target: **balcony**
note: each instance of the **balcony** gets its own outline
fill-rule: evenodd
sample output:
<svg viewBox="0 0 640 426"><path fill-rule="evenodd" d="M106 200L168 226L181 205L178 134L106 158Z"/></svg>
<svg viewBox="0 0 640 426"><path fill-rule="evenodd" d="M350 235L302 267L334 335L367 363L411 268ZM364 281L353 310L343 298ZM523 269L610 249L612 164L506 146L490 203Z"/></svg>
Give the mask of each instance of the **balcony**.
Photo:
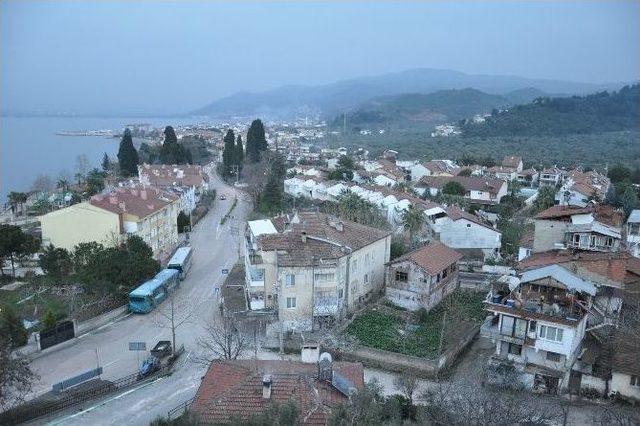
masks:
<svg viewBox="0 0 640 426"><path fill-rule="evenodd" d="M520 337L502 334L499 329L499 316L492 316L487 318L481 326L480 331L481 336L489 339L502 341L506 342L520 345L524 345L527 337Z"/></svg>
<svg viewBox="0 0 640 426"><path fill-rule="evenodd" d="M327 315L333 315L337 314L340 306L337 296L333 296L329 297L316 297L314 300L314 315L322 316Z"/></svg>
<svg viewBox="0 0 640 426"><path fill-rule="evenodd" d="M538 291L534 291L530 285L519 291L510 291L506 288L500 288L500 283L495 283L491 290L487 295L486 302L486 310L494 312L504 313L525 318L538 319L557 322L567 325L575 326L585 316L590 302L580 299L579 295L574 295L567 291L550 287L537 286Z"/></svg>

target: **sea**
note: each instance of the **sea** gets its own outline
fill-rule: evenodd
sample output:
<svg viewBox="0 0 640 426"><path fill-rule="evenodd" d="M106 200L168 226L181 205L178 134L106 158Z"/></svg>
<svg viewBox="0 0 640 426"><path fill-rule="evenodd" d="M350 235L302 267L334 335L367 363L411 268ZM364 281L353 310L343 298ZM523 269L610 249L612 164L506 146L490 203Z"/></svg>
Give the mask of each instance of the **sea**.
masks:
<svg viewBox="0 0 640 426"><path fill-rule="evenodd" d="M62 174L74 179L78 155L85 154L93 166L99 167L105 152L114 159L119 145L119 138L99 136L64 136L55 134L60 131L121 130L127 125L133 123L148 123L154 127L175 126L194 123L203 121L186 118L150 118L128 117L115 118L85 117L18 117L2 116L0 120L0 160L1 164L0 183L0 207L7 202L7 196L10 191L28 191L38 175L44 174L50 176L54 184Z"/></svg>

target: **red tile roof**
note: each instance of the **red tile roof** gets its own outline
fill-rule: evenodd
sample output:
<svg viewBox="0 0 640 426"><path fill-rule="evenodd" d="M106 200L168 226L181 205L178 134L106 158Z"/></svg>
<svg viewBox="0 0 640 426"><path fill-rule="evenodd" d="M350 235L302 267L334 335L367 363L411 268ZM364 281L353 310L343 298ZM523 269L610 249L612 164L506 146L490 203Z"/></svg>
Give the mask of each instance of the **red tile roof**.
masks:
<svg viewBox="0 0 640 426"><path fill-rule="evenodd" d="M405 261L410 261L425 270L429 275L434 276L451 265L462 259L463 255L452 249L439 241L433 241L418 249L403 255L391 262L392 264Z"/></svg>
<svg viewBox="0 0 640 426"><path fill-rule="evenodd" d="M519 262L517 269L523 271L553 264L561 264L581 276L585 276L603 284L622 288L628 283L637 283L640 279L640 259L636 258L625 252L612 253L594 252L572 252L564 250L552 250L544 252L535 253Z"/></svg>
<svg viewBox="0 0 640 426"><path fill-rule="evenodd" d="M490 194L497 195L502 186L507 184L503 180L499 179L474 176L423 176L418 183L419 185L428 187L441 189L449 182L454 181L460 184L468 191L478 191L489 192Z"/></svg>
<svg viewBox="0 0 640 426"><path fill-rule="evenodd" d="M556 205L542 211L536 215L535 219L547 219L570 220L571 215L586 214L593 213L594 218L603 224L616 227L622 226L624 219L623 213L608 205L589 205L585 207L581 207L561 205Z"/></svg>
<svg viewBox="0 0 640 426"><path fill-rule="evenodd" d="M280 216L271 220L279 233L259 236L259 242L261 250L270 251L278 251L278 264L284 266L306 266L315 264L321 260L337 259L346 255L349 249L355 251L389 236L390 232L353 222L332 217L326 214L302 211L291 217Z"/></svg>
<svg viewBox="0 0 640 426"><path fill-rule="evenodd" d="M150 215L164 208L178 199L177 195L152 187L146 187L140 186L132 188L117 188L106 194L95 195L89 200L90 204L114 213L121 214L127 213L138 217L141 219Z"/></svg>
<svg viewBox="0 0 640 426"><path fill-rule="evenodd" d="M522 157L518 156L505 156L502 162L502 166L514 168L517 168L522 160Z"/></svg>
<svg viewBox="0 0 640 426"><path fill-rule="evenodd" d="M219 360L212 363L202 381L190 410L207 423L223 424L229 423L235 418L246 420L252 416L262 414L273 402L281 404L291 401L299 407L302 424L315 425L327 425L331 408L349 400L330 383L318 379L317 364L278 360ZM356 388L361 389L364 385L363 367L361 363L333 362L333 369L350 381ZM262 392L262 379L267 374L271 376L271 399L264 398Z"/></svg>
<svg viewBox="0 0 640 426"><path fill-rule="evenodd" d="M144 164L138 166L138 173L141 180L146 180L147 184L159 186L175 186L200 187L204 185L208 178L200 165L154 165Z"/></svg>
<svg viewBox="0 0 640 426"><path fill-rule="evenodd" d="M448 217L455 221L462 219L467 220L476 224L492 230L496 232L500 232L498 230L492 227L489 223L485 221L481 218L473 214L466 212L457 206L453 205L446 208L446 213Z"/></svg>

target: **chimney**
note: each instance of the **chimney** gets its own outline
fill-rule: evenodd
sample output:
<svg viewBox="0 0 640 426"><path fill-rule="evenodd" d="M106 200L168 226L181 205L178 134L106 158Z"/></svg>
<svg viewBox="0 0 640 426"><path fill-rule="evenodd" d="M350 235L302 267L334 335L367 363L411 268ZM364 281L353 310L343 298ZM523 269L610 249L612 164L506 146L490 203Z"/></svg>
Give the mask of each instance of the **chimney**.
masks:
<svg viewBox="0 0 640 426"><path fill-rule="evenodd" d="M262 393L263 399L267 399L267 400L271 398L272 383L272 379L271 375L264 375L262 381Z"/></svg>
<svg viewBox="0 0 640 426"><path fill-rule="evenodd" d="M307 241L307 235L306 231L302 231L301 234L301 238L303 243L306 243Z"/></svg>
<svg viewBox="0 0 640 426"><path fill-rule="evenodd" d="M144 200L148 199L147 198L147 193L146 189L140 191L140 197Z"/></svg>
<svg viewBox="0 0 640 426"><path fill-rule="evenodd" d="M126 206L125 202L120 202L119 205L120 209L125 212L126 212Z"/></svg>
<svg viewBox="0 0 640 426"><path fill-rule="evenodd" d="M116 205L118 202L118 200L116 196L114 195L110 195L109 198L109 203L113 205Z"/></svg>
<svg viewBox="0 0 640 426"><path fill-rule="evenodd" d="M131 193L133 196L137 196L138 193L136 189L134 188L131 189Z"/></svg>
<svg viewBox="0 0 640 426"><path fill-rule="evenodd" d="M333 377L332 362L332 358L330 354L325 352L320 355L320 359L318 362L318 380L323 381L332 382Z"/></svg>

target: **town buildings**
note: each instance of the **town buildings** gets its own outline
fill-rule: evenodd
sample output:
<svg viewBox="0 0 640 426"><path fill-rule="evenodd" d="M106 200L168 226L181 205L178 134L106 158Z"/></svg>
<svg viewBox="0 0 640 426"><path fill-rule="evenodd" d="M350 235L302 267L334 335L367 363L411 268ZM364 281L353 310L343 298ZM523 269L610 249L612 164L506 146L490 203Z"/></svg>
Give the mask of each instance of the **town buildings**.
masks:
<svg viewBox="0 0 640 426"><path fill-rule="evenodd" d="M52 212L40 217L43 245L52 244L56 247L72 250L78 243L95 241L107 245L117 245L129 235L139 235L152 249L154 258L162 260L168 257L174 250L178 242L177 227L177 216L179 212L179 198L175 195L157 188L140 186L132 188L117 188L107 193L93 196L89 201L77 204Z"/></svg>
<svg viewBox="0 0 640 426"><path fill-rule="evenodd" d="M444 209L433 209L427 212L427 219L426 223L432 237L459 252L465 254L465 258L479 260L498 258L501 245L501 233L487 222L475 215L464 211L456 206L451 206Z"/></svg>
<svg viewBox="0 0 640 426"><path fill-rule="evenodd" d="M640 261L625 252L611 253L580 251L569 252L557 250L531 254L518 265L519 274L515 277L506 277L495 282L487 297L486 308L492 315L482 327L482 334L496 342L496 351L492 361L493 366L510 365L514 368L513 372L525 386L535 390L550 392L567 391L577 392L584 388L592 389L603 395L618 393L626 397L638 398L635 373L640 363L637 352L611 346L612 341L625 326L621 321L625 308L637 306L637 290L640 285Z"/></svg>
<svg viewBox="0 0 640 426"><path fill-rule="evenodd" d="M341 404L348 403L350 394L364 387L364 377L362 365L358 363L338 362L323 359L317 363L305 363L297 361L271 360L218 360L213 362L201 382L189 411L205 424L227 424L234 421L247 422L253 416L259 416L274 404L294 403L299 411L299 418L302 425L324 425L328 424L332 409Z"/></svg>
<svg viewBox="0 0 640 426"><path fill-rule="evenodd" d="M339 319L363 303L376 292L382 291L384 283L384 265L389 261L391 236L389 232L314 212L299 212L289 216L279 216L266 221L249 221L245 248L245 265L247 277L247 286L252 306L275 310L284 330L308 331Z"/></svg>
<svg viewBox="0 0 640 426"><path fill-rule="evenodd" d="M195 165L154 165L144 164L138 166L138 175L140 183L145 186L151 186L171 191L180 197L180 210L188 214L192 213L201 194L209 188L208 176L201 166Z"/></svg>
<svg viewBox="0 0 640 426"><path fill-rule="evenodd" d="M631 254L636 257L640 257L640 210L635 208L630 214L627 220L625 227L625 240Z"/></svg>
<svg viewBox="0 0 640 426"><path fill-rule="evenodd" d="M414 311L420 309L430 310L458 287L458 261L462 259L462 255L454 250L437 241L433 241L390 262L387 268L386 277L386 298L393 303L403 308Z"/></svg>
<svg viewBox="0 0 640 426"><path fill-rule="evenodd" d="M618 251L621 245L622 237L622 226L623 218L622 213L610 206L597 206L577 207L556 205L537 214L534 219L535 229L533 248L533 253L562 248L598 251Z"/></svg>
<svg viewBox="0 0 640 426"><path fill-rule="evenodd" d="M507 195L508 186L506 181L500 179L483 177L469 176L423 176L414 188L422 195L426 192L431 196L435 196L441 193L448 183L454 182L460 185L464 190L463 198L467 199L471 202L481 204L498 204L503 196Z"/></svg>

